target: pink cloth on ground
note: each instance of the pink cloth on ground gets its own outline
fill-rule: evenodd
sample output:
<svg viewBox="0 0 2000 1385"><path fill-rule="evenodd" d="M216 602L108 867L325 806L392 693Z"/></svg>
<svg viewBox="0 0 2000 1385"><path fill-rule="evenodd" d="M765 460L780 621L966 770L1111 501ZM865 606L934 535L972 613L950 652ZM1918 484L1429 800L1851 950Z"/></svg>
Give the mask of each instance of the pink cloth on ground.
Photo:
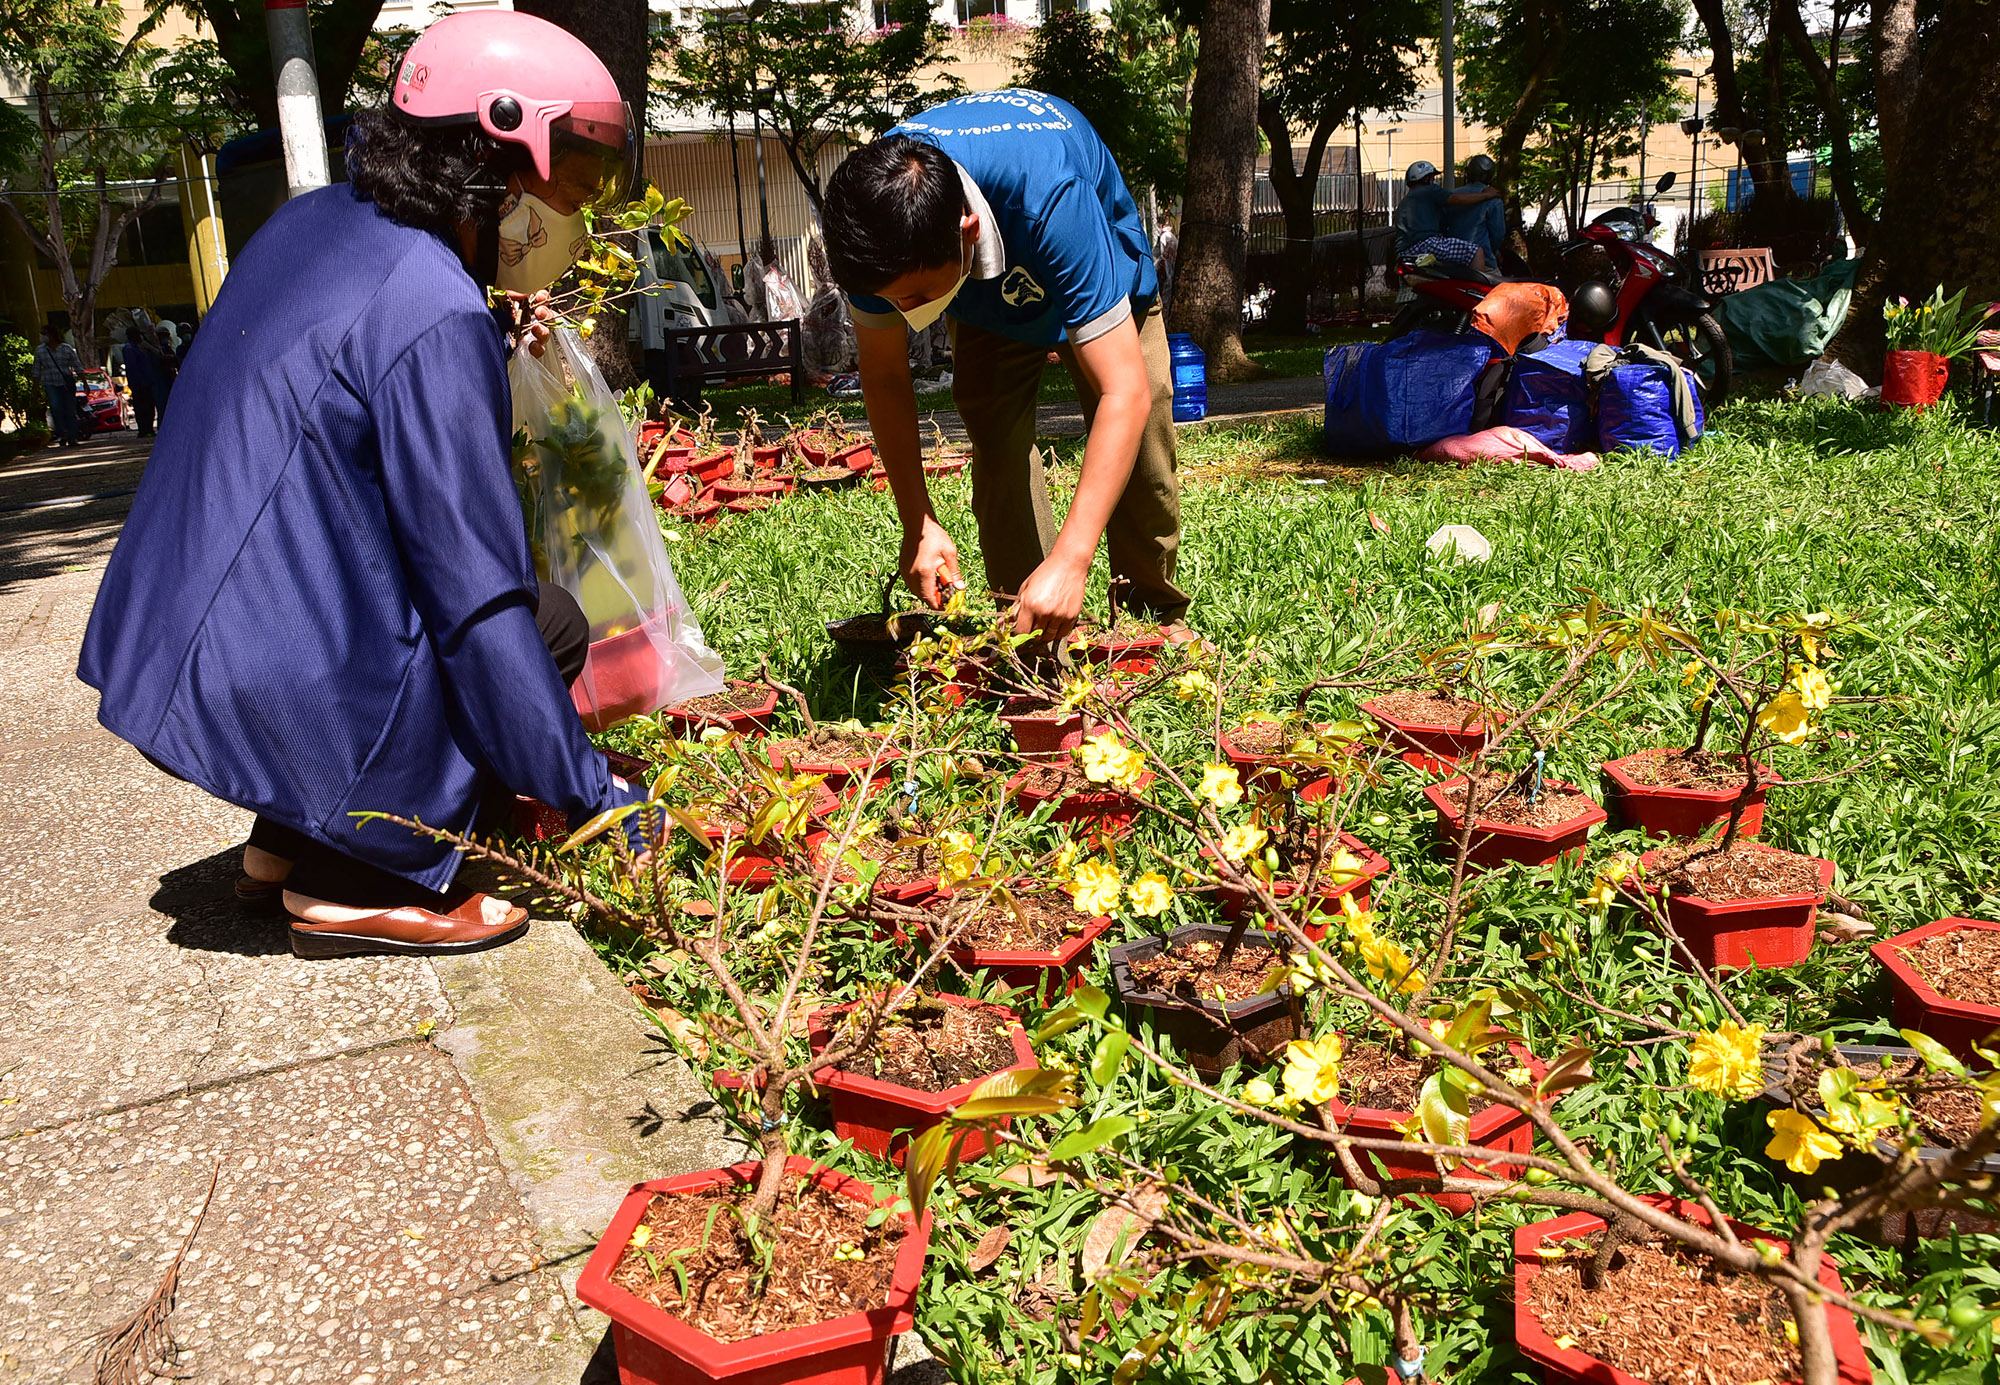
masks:
<svg viewBox="0 0 2000 1385"><path fill-rule="evenodd" d="M1594 453L1561 454L1554 451L1533 435L1517 427L1502 425L1477 432L1449 437L1432 444L1416 454L1418 460L1467 464L1478 461L1527 461L1575 471L1584 471L1597 468L1600 458Z"/></svg>

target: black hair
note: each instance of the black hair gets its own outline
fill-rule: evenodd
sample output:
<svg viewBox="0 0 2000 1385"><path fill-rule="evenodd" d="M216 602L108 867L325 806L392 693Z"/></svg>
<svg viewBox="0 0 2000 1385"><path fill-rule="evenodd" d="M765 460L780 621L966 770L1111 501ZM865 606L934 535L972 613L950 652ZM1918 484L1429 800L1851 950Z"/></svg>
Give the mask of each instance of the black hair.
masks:
<svg viewBox="0 0 2000 1385"><path fill-rule="evenodd" d="M508 177L530 166L527 151L518 145L496 141L475 122L462 125L420 125L408 122L386 106L357 113L345 141L345 163L349 180L359 198L372 201L392 220L444 235L456 243L457 228L465 222L482 227L495 222Z"/></svg>
<svg viewBox="0 0 2000 1385"><path fill-rule="evenodd" d="M834 279L847 292L873 294L909 272L958 262L961 254L960 220L967 207L955 163L937 146L899 134L881 139L852 151L829 180L823 211L823 225L828 259Z"/></svg>

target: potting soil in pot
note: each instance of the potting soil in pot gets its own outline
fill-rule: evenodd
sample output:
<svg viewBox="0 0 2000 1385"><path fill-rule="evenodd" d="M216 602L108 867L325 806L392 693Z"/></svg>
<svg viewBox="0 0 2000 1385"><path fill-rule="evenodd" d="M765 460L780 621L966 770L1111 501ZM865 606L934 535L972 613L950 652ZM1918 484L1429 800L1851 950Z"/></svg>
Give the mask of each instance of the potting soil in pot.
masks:
<svg viewBox="0 0 2000 1385"><path fill-rule="evenodd" d="M1488 713L1480 704L1432 690L1420 689L1403 689L1385 693L1370 700L1373 707L1412 725L1443 726L1466 731L1475 730L1486 724Z"/></svg>
<svg viewBox="0 0 2000 1385"><path fill-rule="evenodd" d="M1650 879L1680 893L1719 903L1821 893L1819 868L1813 858L1739 843L1726 853L1709 846L1675 848L1659 854Z"/></svg>
<svg viewBox="0 0 2000 1385"><path fill-rule="evenodd" d="M1539 829L1551 828L1572 821L1596 808L1595 801L1580 791L1557 788L1545 782L1540 794L1532 797L1525 791L1506 788L1518 777L1510 774L1483 775L1478 781L1476 820ZM1466 799L1467 785L1462 783L1441 790L1446 801L1462 816Z"/></svg>
<svg viewBox="0 0 2000 1385"><path fill-rule="evenodd" d="M722 692L697 698L669 710L725 717L737 713L753 711L763 707L768 697L768 690L759 685L730 683Z"/></svg>
<svg viewBox="0 0 2000 1385"><path fill-rule="evenodd" d="M1971 1138L1981 1127L1982 1101L1979 1089L1941 1072L1930 1076L1922 1087L1906 1091L1909 1105L1914 1110L1924 1143L1935 1148L1951 1148ZM1865 1080L1881 1074L1899 1082L1923 1075L1923 1061L1914 1055L1893 1061L1887 1065L1859 1061L1852 1065ZM1817 1050L1801 1054L1795 1090L1808 1094L1816 1091L1820 1072L1827 1065Z"/></svg>
<svg viewBox="0 0 2000 1385"><path fill-rule="evenodd" d="M1948 1000L1980 1005L2000 1006L2000 931L1963 928L1935 934L1905 949L1903 955L1933 989Z"/></svg>
<svg viewBox="0 0 2000 1385"><path fill-rule="evenodd" d="M1350 1042L1345 1045L1339 1075L1343 1098L1352 1106L1392 1112L1414 1112L1425 1080L1436 1069L1433 1060L1413 1058L1375 1043ZM1475 1113L1492 1104L1478 1093L1468 1094L1468 1110Z"/></svg>
<svg viewBox="0 0 2000 1385"><path fill-rule="evenodd" d="M887 1301L904 1224L894 1216L875 1229L867 1228L868 1207L812 1186L795 1193L789 1180L769 1229L775 1245L769 1279L760 1297L748 1292L760 1258L744 1239L739 1221L724 1214L709 1222L711 1209L722 1203L740 1206L751 1201L753 1187L735 1185L699 1193L655 1195L634 1234L645 1244L627 1246L609 1277L611 1283L726 1344L881 1307ZM847 1245L861 1250L862 1259L834 1259L831 1250ZM686 1276L687 1295L684 1299L673 1266L677 1263Z"/></svg>
<svg viewBox="0 0 2000 1385"><path fill-rule="evenodd" d="M881 863L873 881L875 889L880 890L937 877L939 868L938 856L928 847L905 847L887 841L873 833L857 833L846 847L862 859ZM825 842L815 863L816 870L824 867L826 853L839 845L839 832L835 831ZM845 882L856 879L854 871L843 862L835 869L835 880Z"/></svg>
<svg viewBox="0 0 2000 1385"><path fill-rule="evenodd" d="M1058 801L1074 794L1105 794L1118 792L1112 786L1091 781L1079 770L1069 766L1039 764L1028 768L1021 783L1022 791L1054 797Z"/></svg>
<svg viewBox="0 0 2000 1385"><path fill-rule="evenodd" d="M1706 750L1694 752L1653 748L1620 761L1621 768L1635 782L1650 787L1707 790L1740 789L1744 783L1743 758L1739 755L1720 755Z"/></svg>
<svg viewBox="0 0 2000 1385"><path fill-rule="evenodd" d="M1000 1016L991 1011L932 1003L910 1005L886 1019L878 1030L874 1050L836 1065L839 1070L934 1094L1014 1066L1019 1059Z"/></svg>
<svg viewBox="0 0 2000 1385"><path fill-rule="evenodd" d="M1067 895L1053 889L1010 894L1011 903L997 896L989 897L978 914L953 936L953 946L983 950L1038 952L1056 952L1085 927L1090 918L1078 912ZM930 910L941 926L956 922L960 915L956 910L947 915L945 904L937 903Z"/></svg>
<svg viewBox="0 0 2000 1385"><path fill-rule="evenodd" d="M1133 984L1146 992L1169 995L1191 1003L1214 1002L1218 986L1231 1002L1256 996L1275 963L1277 954L1247 942L1240 946L1226 967L1221 964L1222 942L1205 938L1185 941L1170 950L1127 963Z"/></svg>
<svg viewBox="0 0 2000 1385"><path fill-rule="evenodd" d="M813 738L797 737L767 741L768 756L773 763L819 764L857 762L864 764L883 749L886 738L878 734L838 727L821 727Z"/></svg>
<svg viewBox="0 0 2000 1385"><path fill-rule="evenodd" d="M1765 1280L1725 1274L1663 1245L1621 1244L1600 1289L1586 1290L1582 1268L1595 1255L1595 1241L1578 1237L1561 1242L1564 1258L1544 1263L1529 1287L1530 1307L1549 1336L1652 1385L1707 1385L1797 1381L1803 1373L1799 1353L1784 1334L1791 1315L1782 1294Z"/></svg>

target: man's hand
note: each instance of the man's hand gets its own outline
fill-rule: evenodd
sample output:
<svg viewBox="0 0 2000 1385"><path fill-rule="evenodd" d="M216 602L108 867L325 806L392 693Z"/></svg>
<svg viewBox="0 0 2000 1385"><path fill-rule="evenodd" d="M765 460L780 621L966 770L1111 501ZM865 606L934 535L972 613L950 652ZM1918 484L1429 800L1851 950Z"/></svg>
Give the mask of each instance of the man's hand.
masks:
<svg viewBox="0 0 2000 1385"><path fill-rule="evenodd" d="M1014 606L1016 634L1039 630L1048 643L1056 644L1066 637L1078 620L1086 594L1089 562L1076 563L1059 554L1053 554L1037 567L1022 585Z"/></svg>
<svg viewBox="0 0 2000 1385"><path fill-rule="evenodd" d="M907 587L930 609L940 609L950 590L949 584L961 583L959 556L953 540L935 516L926 514L915 531L906 530L899 560L902 576Z"/></svg>
<svg viewBox="0 0 2000 1385"><path fill-rule="evenodd" d="M510 291L507 295L510 310L516 325L516 342L526 346L531 355L538 358L543 355L551 330L547 324L556 315L549 305L550 297L548 290L541 290L529 296Z"/></svg>

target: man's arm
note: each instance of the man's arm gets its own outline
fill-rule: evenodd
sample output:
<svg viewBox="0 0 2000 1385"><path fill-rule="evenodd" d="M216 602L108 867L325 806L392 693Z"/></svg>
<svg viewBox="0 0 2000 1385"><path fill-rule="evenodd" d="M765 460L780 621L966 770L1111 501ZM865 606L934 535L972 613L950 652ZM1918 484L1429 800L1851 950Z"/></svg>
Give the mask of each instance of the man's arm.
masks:
<svg viewBox="0 0 2000 1385"><path fill-rule="evenodd" d="M898 315L893 326L877 326L855 319L860 380L866 412L873 433L875 449L886 471L904 533L899 564L906 586L933 610L943 604L939 573L955 581L959 575L959 560L955 544L935 516L921 464L917 406L908 360L907 329Z"/></svg>
<svg viewBox="0 0 2000 1385"><path fill-rule="evenodd" d="M1477 204L1504 196L1497 188L1489 186L1476 191L1457 190L1450 193L1445 200L1447 206L1464 206Z"/></svg>
<svg viewBox="0 0 2000 1385"><path fill-rule="evenodd" d="M1078 372L1099 397L1088 436L1078 486L1049 555L1022 585L1018 598L1016 631L1041 630L1050 640L1059 640L1073 627L1082 608L1090 566L1111 515L1128 483L1153 401L1135 320L1129 317L1111 329L1074 348Z"/></svg>

